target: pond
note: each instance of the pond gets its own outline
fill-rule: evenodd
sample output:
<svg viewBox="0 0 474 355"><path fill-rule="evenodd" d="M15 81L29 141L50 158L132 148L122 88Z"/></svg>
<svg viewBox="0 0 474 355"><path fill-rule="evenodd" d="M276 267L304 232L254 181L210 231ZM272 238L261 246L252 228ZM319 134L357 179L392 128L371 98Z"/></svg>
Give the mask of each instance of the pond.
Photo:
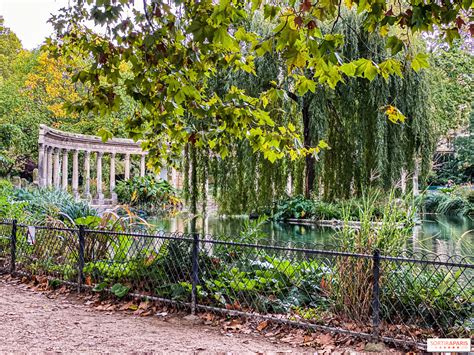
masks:
<svg viewBox="0 0 474 355"><path fill-rule="evenodd" d="M432 252L436 254L474 256L474 219L470 217L424 215L421 219L421 224L415 227L410 242L414 250ZM335 241L335 232L333 228L274 222L267 222L262 227L262 231L267 234L269 239L276 242L284 242L289 246L333 245ZM215 217L207 217L204 221L201 219L197 221L197 228L199 232L211 235L226 236L236 240L244 226L247 218L243 217L237 217L227 218ZM172 232L190 232L190 222L183 217L179 216L171 218L159 219L161 218L149 219L154 224L161 230Z"/></svg>

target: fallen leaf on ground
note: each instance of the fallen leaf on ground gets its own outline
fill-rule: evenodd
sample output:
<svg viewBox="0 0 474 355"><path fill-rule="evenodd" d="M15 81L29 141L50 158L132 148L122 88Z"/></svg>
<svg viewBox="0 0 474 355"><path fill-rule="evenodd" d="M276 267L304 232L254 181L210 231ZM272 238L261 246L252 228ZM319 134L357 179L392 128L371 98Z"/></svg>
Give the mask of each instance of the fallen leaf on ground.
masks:
<svg viewBox="0 0 474 355"><path fill-rule="evenodd" d="M256 329L259 331L261 331L267 327L268 325L268 321L263 321L259 323Z"/></svg>

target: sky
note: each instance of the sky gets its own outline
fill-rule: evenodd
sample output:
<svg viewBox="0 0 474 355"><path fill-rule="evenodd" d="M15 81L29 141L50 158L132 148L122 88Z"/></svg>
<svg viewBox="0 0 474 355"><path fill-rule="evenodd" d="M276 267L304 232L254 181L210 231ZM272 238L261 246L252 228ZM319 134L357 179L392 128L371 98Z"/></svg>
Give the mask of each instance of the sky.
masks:
<svg viewBox="0 0 474 355"><path fill-rule="evenodd" d="M22 43L23 47L30 50L36 48L42 44L45 38L51 35L53 31L52 25L47 22L50 17L51 13L55 13L61 8L67 6L69 0L0 0L0 15L4 17L6 27L8 27L18 36Z"/></svg>

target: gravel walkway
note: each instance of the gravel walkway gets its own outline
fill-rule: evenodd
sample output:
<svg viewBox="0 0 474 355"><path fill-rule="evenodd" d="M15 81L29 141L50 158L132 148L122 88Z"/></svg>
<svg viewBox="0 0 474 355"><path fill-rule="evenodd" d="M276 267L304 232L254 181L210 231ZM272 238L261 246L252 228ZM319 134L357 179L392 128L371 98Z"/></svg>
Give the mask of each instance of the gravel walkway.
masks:
<svg viewBox="0 0 474 355"><path fill-rule="evenodd" d="M0 352L34 352L129 353L133 352L162 353L170 354L175 353L256 353L295 352L290 345L271 343L264 338L238 334L222 335L217 329L200 325L193 325L188 321L175 317L167 321L154 317L140 317L120 312L102 312L81 304L73 297L59 296L54 299L49 299L46 294L29 290L26 285L7 281L5 277L0 277ZM308 351L309 349L298 348L296 352Z"/></svg>

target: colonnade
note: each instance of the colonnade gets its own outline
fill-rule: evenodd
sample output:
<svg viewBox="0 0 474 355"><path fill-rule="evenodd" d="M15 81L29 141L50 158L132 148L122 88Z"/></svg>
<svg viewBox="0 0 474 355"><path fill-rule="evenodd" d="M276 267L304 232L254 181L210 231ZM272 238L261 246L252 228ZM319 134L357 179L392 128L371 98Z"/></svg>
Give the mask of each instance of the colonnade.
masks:
<svg viewBox="0 0 474 355"><path fill-rule="evenodd" d="M76 149L64 149L47 146L40 144L39 149L39 186L61 188L68 191L70 182L73 195L77 198L83 198L87 200L97 200L98 204L104 204L103 175L103 166L104 154L110 155L109 182L109 189L112 203L116 203L117 197L114 191L116 186L116 160L119 156L123 156L124 165L125 169L124 173L125 179L129 179L131 175L130 169L131 165L131 154L128 153L124 154L84 151L83 166L82 164L83 173L82 196L79 187L80 163L79 154L80 150ZM91 191L91 159L95 157L96 165L96 196L92 196ZM145 176L146 166L145 154L140 154L140 176ZM72 157L72 176L69 180L69 158Z"/></svg>
<svg viewBox="0 0 474 355"><path fill-rule="evenodd" d="M133 156L140 156L140 176L145 176L146 170L146 153L141 148L141 144L132 140L115 138L104 142L98 137L59 131L41 124L39 139L38 180L39 186L48 186L68 190L70 180L73 194L77 199L82 198L99 205L116 203L117 197L114 191L116 184L116 163L118 159L123 159L124 165L124 177L127 181L131 176L131 160ZM109 186L111 201L104 201L103 166L104 154L110 156L110 167ZM96 191L95 196L91 196L91 159L95 159L96 173ZM72 176L69 180L69 163L72 157ZM82 187L79 186L80 169L82 169ZM80 152L83 152L82 166L80 168Z"/></svg>

